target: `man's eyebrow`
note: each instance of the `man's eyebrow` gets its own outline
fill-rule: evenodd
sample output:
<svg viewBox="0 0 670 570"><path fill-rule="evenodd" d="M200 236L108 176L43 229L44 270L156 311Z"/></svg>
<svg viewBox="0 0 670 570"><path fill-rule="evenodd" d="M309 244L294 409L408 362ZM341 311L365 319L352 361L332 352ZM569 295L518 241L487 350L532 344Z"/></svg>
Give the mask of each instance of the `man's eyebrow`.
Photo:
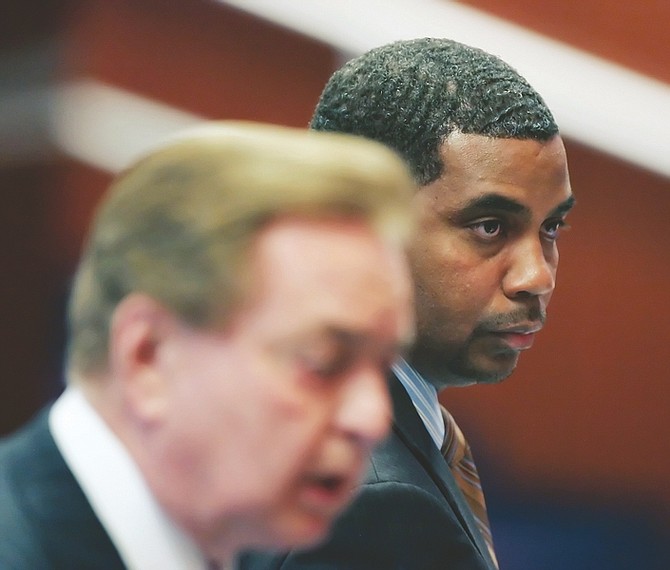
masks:
<svg viewBox="0 0 670 570"><path fill-rule="evenodd" d="M496 194L486 194L475 198L466 203L464 207L459 210L458 217L464 219L480 215L482 210L497 211L501 211L523 216L529 218L531 214L530 210L525 205L510 198ZM551 211L549 217L563 217L572 209L576 202L574 195L571 195Z"/></svg>
<svg viewBox="0 0 670 570"><path fill-rule="evenodd" d="M324 337L336 342L341 346L348 348L354 348L362 346L366 342L367 338L366 333L355 332L341 328L337 326L328 326L321 330ZM405 335L396 341L388 344L387 349L392 352L399 354L406 354L411 348L415 342L415 334L413 330L409 335Z"/></svg>
<svg viewBox="0 0 670 570"><path fill-rule="evenodd" d="M570 197L560 204L551 212L550 217L562 217L566 215L574 206L576 202L574 195L571 195Z"/></svg>
<svg viewBox="0 0 670 570"><path fill-rule="evenodd" d="M481 215L483 211L500 211L530 217L530 211L526 206L515 200L498 194L490 193L475 198L469 201L458 211L457 216L462 219L466 219L476 216Z"/></svg>

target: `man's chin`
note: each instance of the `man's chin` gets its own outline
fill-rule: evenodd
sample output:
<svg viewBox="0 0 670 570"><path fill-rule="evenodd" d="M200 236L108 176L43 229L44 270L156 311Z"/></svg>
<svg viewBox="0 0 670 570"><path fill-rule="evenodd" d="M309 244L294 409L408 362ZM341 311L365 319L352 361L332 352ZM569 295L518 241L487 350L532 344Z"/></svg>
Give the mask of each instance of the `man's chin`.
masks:
<svg viewBox="0 0 670 570"><path fill-rule="evenodd" d="M489 346L471 346L468 350L450 359L442 352L435 350L419 352L415 350L410 361L425 379L439 390L449 387L464 386L479 384L496 384L509 377L515 369L519 358L519 351L499 350L494 350Z"/></svg>
<svg viewBox="0 0 670 570"><path fill-rule="evenodd" d="M510 376L514 371L517 365L519 353L507 353L505 354L498 354L493 357L486 358L472 367L468 372L468 376L473 379L476 384L496 384L501 382Z"/></svg>
<svg viewBox="0 0 670 570"><path fill-rule="evenodd" d="M330 529L334 521L330 518L311 516L297 517L290 521L285 521L278 527L265 533L264 538L267 542L255 545L258 549L282 551L288 550L296 548L301 549L309 548L317 545L327 538Z"/></svg>

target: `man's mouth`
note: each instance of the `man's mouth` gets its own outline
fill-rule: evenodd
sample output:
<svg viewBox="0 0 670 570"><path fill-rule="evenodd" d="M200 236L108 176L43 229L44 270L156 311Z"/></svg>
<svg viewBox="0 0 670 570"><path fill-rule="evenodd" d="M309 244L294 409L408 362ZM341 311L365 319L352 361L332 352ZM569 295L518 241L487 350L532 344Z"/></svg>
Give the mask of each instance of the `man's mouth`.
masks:
<svg viewBox="0 0 670 570"><path fill-rule="evenodd" d="M333 516L338 513L351 498L354 477L343 473L312 473L305 477L299 494L301 504L310 511L324 515Z"/></svg>
<svg viewBox="0 0 670 570"><path fill-rule="evenodd" d="M528 323L530 324L517 325L498 330L489 331L505 343L511 349L517 351L530 349L534 341L535 335L543 326L539 323Z"/></svg>

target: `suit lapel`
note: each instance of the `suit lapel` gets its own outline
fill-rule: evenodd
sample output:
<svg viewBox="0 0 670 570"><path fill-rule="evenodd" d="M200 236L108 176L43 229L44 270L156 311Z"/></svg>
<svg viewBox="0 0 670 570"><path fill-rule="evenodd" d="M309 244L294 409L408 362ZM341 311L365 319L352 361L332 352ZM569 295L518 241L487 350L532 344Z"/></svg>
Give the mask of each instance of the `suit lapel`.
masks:
<svg viewBox="0 0 670 570"><path fill-rule="evenodd" d="M395 376L391 376L389 383L394 409L394 420L393 429L424 468L446 499L467 535L490 567L494 568L486 546L477 528L473 515L464 498L445 460L431 438L405 389Z"/></svg>
<svg viewBox="0 0 670 570"><path fill-rule="evenodd" d="M43 542L46 551L56 567L97 568L103 570L121 570L124 566L115 547L95 515L89 503L61 455L51 435L48 425L48 415L45 410L26 433L26 449L32 451L26 462L31 464L25 467L30 474L32 493L39 493L39 499L34 501L36 514L40 523Z"/></svg>

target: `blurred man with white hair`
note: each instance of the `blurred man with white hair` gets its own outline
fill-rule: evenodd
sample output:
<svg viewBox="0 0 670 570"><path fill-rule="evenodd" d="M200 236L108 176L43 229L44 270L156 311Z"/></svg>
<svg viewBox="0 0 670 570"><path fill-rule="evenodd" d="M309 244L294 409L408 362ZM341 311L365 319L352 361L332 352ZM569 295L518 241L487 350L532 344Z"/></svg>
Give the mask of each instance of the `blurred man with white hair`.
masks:
<svg viewBox="0 0 670 570"><path fill-rule="evenodd" d="M402 247L412 227L409 207L412 183L401 159L381 145L355 137L249 124L221 123L172 140L135 163L113 183L95 218L74 282L69 309L68 384L62 396L20 431L0 443L0 567L10 569L195 569L226 565L241 547L287 548L312 544L325 536L334 518L350 500L371 449L387 432L392 412L384 374L413 333L412 294Z"/></svg>

